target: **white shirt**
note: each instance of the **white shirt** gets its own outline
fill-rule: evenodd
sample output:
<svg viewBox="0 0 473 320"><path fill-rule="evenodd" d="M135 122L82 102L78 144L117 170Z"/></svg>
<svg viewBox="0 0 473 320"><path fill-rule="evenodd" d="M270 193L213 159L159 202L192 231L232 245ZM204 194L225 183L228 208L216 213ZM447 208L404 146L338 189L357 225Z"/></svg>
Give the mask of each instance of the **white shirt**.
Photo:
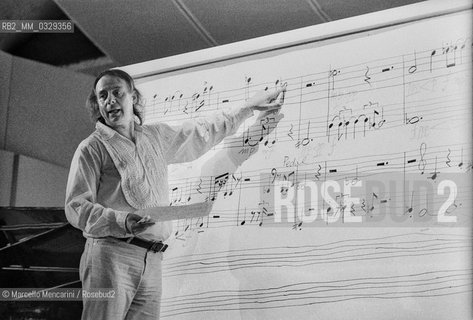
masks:
<svg viewBox="0 0 473 320"><path fill-rule="evenodd" d="M135 142L131 141L101 122L97 122L95 131L79 144L72 161L66 190L65 211L67 219L73 226L82 230L85 237L130 237L125 228L125 221L128 213L141 209L169 204L168 176L167 166L172 163L192 161L202 155L227 136L233 134L245 119L253 115L253 111L249 108L223 110L215 113L210 117L185 122L179 127L172 127L163 123L142 126L135 124ZM164 241L170 236L172 229L172 222L158 222L152 227L152 233L145 237L150 240Z"/></svg>

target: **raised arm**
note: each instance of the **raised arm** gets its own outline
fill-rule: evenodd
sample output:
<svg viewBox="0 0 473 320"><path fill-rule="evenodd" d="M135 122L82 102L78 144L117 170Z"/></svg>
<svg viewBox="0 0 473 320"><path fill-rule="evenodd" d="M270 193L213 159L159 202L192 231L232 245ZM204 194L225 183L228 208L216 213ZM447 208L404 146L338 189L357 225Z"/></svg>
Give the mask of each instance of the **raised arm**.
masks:
<svg viewBox="0 0 473 320"><path fill-rule="evenodd" d="M263 91L258 93L247 101L243 106L235 108L230 108L219 111L207 117L185 122L180 127L173 127L163 123L158 124L155 128L163 144L164 154L168 163L175 163L192 161L205 153L228 136L235 133L240 125L248 118L254 114L254 110L261 111L270 111L279 109L284 102L282 97L287 88L285 84L272 91Z"/></svg>

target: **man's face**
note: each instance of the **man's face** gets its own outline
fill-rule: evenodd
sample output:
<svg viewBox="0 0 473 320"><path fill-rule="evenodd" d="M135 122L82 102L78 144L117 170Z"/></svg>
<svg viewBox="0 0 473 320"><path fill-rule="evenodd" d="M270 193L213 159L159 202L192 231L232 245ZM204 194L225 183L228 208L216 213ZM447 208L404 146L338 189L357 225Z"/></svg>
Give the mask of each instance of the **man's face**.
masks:
<svg viewBox="0 0 473 320"><path fill-rule="evenodd" d="M133 103L136 99L135 93L131 91L126 82L122 79L114 76L106 75L97 82L95 89L100 113L108 126L116 130L119 127L127 126L134 121L133 107Z"/></svg>

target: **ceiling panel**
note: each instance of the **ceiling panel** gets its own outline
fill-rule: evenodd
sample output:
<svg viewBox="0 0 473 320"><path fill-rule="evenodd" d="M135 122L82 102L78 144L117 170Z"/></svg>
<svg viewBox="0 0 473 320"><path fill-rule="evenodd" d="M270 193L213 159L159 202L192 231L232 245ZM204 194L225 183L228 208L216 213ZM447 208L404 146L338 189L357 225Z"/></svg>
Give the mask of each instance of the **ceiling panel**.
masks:
<svg viewBox="0 0 473 320"><path fill-rule="evenodd" d="M415 3L424 1L422 0L317 0L324 12L328 14L333 20L341 19L364 14L388 9L396 7Z"/></svg>
<svg viewBox="0 0 473 320"><path fill-rule="evenodd" d="M55 0L59 5L94 43L111 58L120 64L130 64L145 61L209 47L208 43L197 32L177 7L170 0L136 0L132 1L120 0L97 0L93 1L75 0Z"/></svg>
<svg viewBox="0 0 473 320"><path fill-rule="evenodd" d="M71 65L75 68L82 65L82 72L95 73L105 67L132 64L234 42L322 23L422 1L419 0L131 0L0 0L0 18L5 19L31 20L36 19L72 19L75 23L75 34L54 34L6 33L0 34L0 49L15 55L55 65ZM106 59L106 64L100 63Z"/></svg>
<svg viewBox="0 0 473 320"><path fill-rule="evenodd" d="M61 19L63 15L62 11L58 8L54 2L50 0L24 0L20 1L16 0L2 0L0 3L0 20L29 20L52 19ZM29 33L0 33L0 50L8 51L16 46L27 42L34 34Z"/></svg>
<svg viewBox="0 0 473 320"><path fill-rule="evenodd" d="M311 7L308 0L261 0L257 1L251 0L234 0L230 1L208 0L180 0L219 44L224 44L289 30L299 28L324 22Z"/></svg>

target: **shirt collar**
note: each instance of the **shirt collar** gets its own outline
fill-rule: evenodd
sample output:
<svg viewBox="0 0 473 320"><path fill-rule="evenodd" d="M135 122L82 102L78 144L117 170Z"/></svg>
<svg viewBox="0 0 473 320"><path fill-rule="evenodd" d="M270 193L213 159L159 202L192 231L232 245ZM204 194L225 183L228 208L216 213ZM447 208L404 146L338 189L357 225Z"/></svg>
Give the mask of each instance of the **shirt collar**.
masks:
<svg viewBox="0 0 473 320"><path fill-rule="evenodd" d="M115 130L106 125L99 121L97 121L96 124L96 131L98 132L102 139L107 140L111 139L114 135L119 134ZM142 126L135 122L134 129L134 130L137 134L142 132Z"/></svg>

